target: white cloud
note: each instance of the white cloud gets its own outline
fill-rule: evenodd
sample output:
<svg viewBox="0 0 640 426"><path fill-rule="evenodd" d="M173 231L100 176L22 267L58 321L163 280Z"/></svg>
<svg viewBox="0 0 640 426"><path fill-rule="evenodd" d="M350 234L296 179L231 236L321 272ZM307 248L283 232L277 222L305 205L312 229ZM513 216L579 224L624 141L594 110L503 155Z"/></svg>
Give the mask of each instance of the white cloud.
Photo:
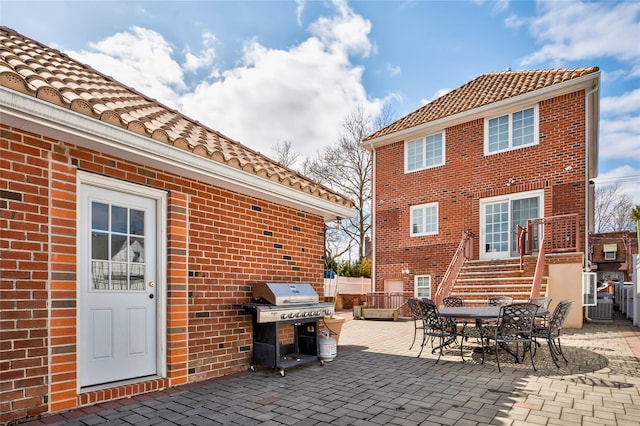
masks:
<svg viewBox="0 0 640 426"><path fill-rule="evenodd" d="M617 160L622 163L640 164L640 89L636 89L620 96L608 97L601 99L601 109L602 117L600 121L600 146L599 155L602 159L611 160Z"/></svg>
<svg viewBox="0 0 640 426"><path fill-rule="evenodd" d="M640 89L636 89L620 96L603 98L600 103L602 114L620 114L633 113L640 114Z"/></svg>
<svg viewBox="0 0 640 426"><path fill-rule="evenodd" d="M89 44L93 51L67 52L71 57L87 64L144 94L155 98L171 107L176 107L177 93L186 89L183 79L183 71L179 64L172 58L173 48L159 33L139 27L132 27L130 32L117 33L99 42Z"/></svg>
<svg viewBox="0 0 640 426"><path fill-rule="evenodd" d="M386 68L389 75L392 76L396 76L401 74L401 67L399 66L394 66L390 64L387 64Z"/></svg>
<svg viewBox="0 0 640 426"><path fill-rule="evenodd" d="M197 53L185 46L180 53L158 32L139 27L132 27L128 32L118 33L91 45L92 51L72 52L71 55L145 94L155 98L235 140L268 155L275 144L289 139L295 150L309 156L319 148L335 142L345 117L360 106L366 114L376 115L388 99L369 99L362 81L363 67L355 66L350 60L351 56L367 57L374 48L368 37L371 29L371 23L351 10L344 1L332 1L333 13L319 18L309 26L310 37L286 50L269 49L254 39L245 41L239 65L234 68L223 70L213 68L216 55L214 48L218 41L212 33L203 33L201 50ZM217 78L199 82L190 87L186 84L185 73L198 71L212 66L211 75ZM297 17L304 11L304 1L298 1Z"/></svg>
<svg viewBox="0 0 640 426"><path fill-rule="evenodd" d="M640 34L640 24L637 19L640 12L640 2L623 2L616 4L605 2L576 2L542 1L537 4L540 14L530 20L530 28L534 37L538 43L544 45L540 49L522 60L521 65L526 66L537 63L580 60L604 57L614 57L620 60L630 62L636 68L640 60L640 49L638 49L638 34Z"/></svg>
<svg viewBox="0 0 640 426"><path fill-rule="evenodd" d="M181 111L191 116L252 148L267 154L276 143L290 139L295 150L307 155L313 154L318 148L335 142L345 116L361 105L366 113L376 114L381 108L382 100L369 100L362 82L363 69L349 62L349 55L358 54L364 56L370 52L371 44L367 38L372 24L350 11L342 2L335 2L337 13L330 17L321 17L309 27L312 37L286 50L269 49L254 39L245 42L241 65L223 72L220 81L202 83L192 92L181 97Z"/></svg>
<svg viewBox="0 0 640 426"><path fill-rule="evenodd" d="M511 14L506 18L504 20L505 26L508 28L519 28L524 26L527 24L527 20L519 17L515 14Z"/></svg>
<svg viewBox="0 0 640 426"><path fill-rule="evenodd" d="M622 165L622 166L612 169L605 173L601 173L595 180L596 186L604 186L614 184L619 184L620 186L621 192L628 194L631 198L634 205L640 205L640 166L635 168L628 165Z"/></svg>
<svg viewBox="0 0 640 426"><path fill-rule="evenodd" d="M640 164L640 116L626 116L624 117L618 117L613 120L601 119L600 123L601 131L599 156L604 159L612 159L619 158L626 161L634 161Z"/></svg>
<svg viewBox="0 0 640 426"><path fill-rule="evenodd" d="M304 11L305 4L305 0L296 0L297 7L296 8L296 19L299 27L302 25L302 15Z"/></svg>
<svg viewBox="0 0 640 426"><path fill-rule="evenodd" d="M448 88L440 88L431 98L425 99L427 98L422 98L420 102L422 104L420 105L425 105L452 91L454 89Z"/></svg>

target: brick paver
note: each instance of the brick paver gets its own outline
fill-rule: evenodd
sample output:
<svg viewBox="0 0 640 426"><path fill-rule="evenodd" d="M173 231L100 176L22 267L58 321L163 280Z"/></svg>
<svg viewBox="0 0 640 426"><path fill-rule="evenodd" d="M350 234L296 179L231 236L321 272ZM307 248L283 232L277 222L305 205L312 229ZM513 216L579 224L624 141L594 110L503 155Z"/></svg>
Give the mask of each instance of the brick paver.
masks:
<svg viewBox="0 0 640 426"><path fill-rule="evenodd" d="M314 363L287 370L285 378L266 367L225 378L200 382L146 395L123 402L107 403L30 421L26 425L100 425L310 425L591 425L637 425L640 417L640 330L618 314L612 324L587 323L581 330L566 330L562 343L570 363L557 369L550 359L544 342L534 358L539 371L533 371L529 361L517 365L509 357L501 358L502 373L498 372L494 354L487 354L485 363L481 365L481 356L473 351L476 342L465 342L464 347L466 363L461 361L458 347L447 350L438 364L428 345L418 360L418 347L409 350L413 336L413 323L409 321L352 321L350 313L346 312L348 319L343 328L337 357L323 366Z"/></svg>

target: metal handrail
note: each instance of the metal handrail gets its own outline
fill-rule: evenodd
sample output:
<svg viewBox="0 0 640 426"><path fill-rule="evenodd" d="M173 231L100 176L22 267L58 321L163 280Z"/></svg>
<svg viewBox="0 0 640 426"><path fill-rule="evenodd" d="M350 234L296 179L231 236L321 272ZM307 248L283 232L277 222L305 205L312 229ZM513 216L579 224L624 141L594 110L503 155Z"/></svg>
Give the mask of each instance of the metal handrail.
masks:
<svg viewBox="0 0 640 426"><path fill-rule="evenodd" d="M451 261L447 270L444 275L442 280L436 291L434 301L439 307L442 303L443 299L449 295L454 284L460 272L465 261L473 257L473 234L469 231L463 231L462 239Z"/></svg>

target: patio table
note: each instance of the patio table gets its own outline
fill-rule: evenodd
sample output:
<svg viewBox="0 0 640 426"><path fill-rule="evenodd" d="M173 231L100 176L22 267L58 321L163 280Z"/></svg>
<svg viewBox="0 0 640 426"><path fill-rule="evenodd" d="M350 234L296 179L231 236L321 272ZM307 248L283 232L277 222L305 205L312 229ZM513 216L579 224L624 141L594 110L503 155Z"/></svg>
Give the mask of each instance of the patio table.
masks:
<svg viewBox="0 0 640 426"><path fill-rule="evenodd" d="M445 307L439 308L439 315L444 318L466 318L475 319L478 325L482 320L491 319L497 320L500 314L500 306L463 306L461 307ZM549 309L538 309L536 316L538 317L542 317L549 314Z"/></svg>
<svg viewBox="0 0 640 426"><path fill-rule="evenodd" d="M450 307L443 307L438 310L441 317L451 319L474 319L476 323L476 327L479 330L481 343L482 344L483 335L482 330L482 322L488 320L497 321L499 317L501 306L490 306L472 306ZM549 314L549 309L538 309L536 316L539 317L543 317ZM519 362L519 356L509 348L501 345L509 353ZM484 350L483 346L481 349Z"/></svg>

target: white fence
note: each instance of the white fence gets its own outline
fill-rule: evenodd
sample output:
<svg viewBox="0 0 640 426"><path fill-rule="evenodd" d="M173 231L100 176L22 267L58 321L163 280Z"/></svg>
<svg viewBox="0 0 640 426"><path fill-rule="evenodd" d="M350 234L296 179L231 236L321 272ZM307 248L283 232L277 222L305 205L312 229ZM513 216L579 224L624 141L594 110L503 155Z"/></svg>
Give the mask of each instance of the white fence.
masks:
<svg viewBox="0 0 640 426"><path fill-rule="evenodd" d="M359 295L373 292L372 283L371 278L357 277L349 277L337 276L334 278L324 278L324 297L334 297L337 293L345 295Z"/></svg>

